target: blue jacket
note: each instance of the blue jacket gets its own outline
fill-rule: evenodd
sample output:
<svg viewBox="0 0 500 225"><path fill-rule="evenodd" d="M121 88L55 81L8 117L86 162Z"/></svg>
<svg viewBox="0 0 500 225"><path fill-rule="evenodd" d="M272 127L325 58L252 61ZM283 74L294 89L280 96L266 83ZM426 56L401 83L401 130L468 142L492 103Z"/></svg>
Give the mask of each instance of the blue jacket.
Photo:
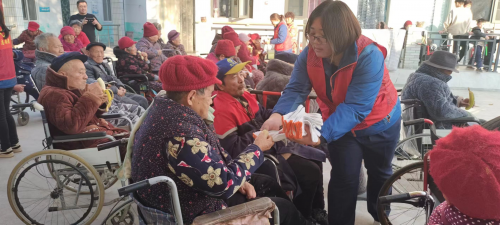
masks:
<svg viewBox="0 0 500 225"><path fill-rule="evenodd" d="M287 29L287 28L286 24L284 24L279 27L278 36L279 37L271 40L270 39L270 44L280 44L284 42L285 42L286 39L288 34Z"/></svg>
<svg viewBox="0 0 500 225"><path fill-rule="evenodd" d="M339 67L336 67L330 63L329 59L323 59L325 71L325 82L329 80L337 68L342 68L351 64L357 61L357 65L353 73L352 80L347 92L345 102L338 105L335 112L324 122L321 133L327 142L335 141L351 130L365 119L371 111L381 86L384 73L384 57L375 44L368 45L358 57L356 43L346 50L343 57L340 62ZM283 115L295 110L299 105L304 103L308 95L312 89L312 85L307 72L307 62L309 47L306 47L299 56L295 64L290 81L284 90L283 94L274 108L274 112ZM401 113L399 99L388 117L375 124L365 129L356 131L356 136L364 136L376 134L389 128L400 120ZM331 94L331 86L327 85L327 93Z"/></svg>

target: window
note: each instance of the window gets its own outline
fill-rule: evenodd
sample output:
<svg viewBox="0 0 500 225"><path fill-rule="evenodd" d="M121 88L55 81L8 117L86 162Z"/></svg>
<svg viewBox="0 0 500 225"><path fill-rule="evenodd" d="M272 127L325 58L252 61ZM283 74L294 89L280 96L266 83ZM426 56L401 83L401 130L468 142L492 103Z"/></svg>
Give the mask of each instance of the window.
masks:
<svg viewBox="0 0 500 225"><path fill-rule="evenodd" d="M213 17L217 13L217 17L232 18L253 18L253 0L212 0L213 12Z"/></svg>
<svg viewBox="0 0 500 225"><path fill-rule="evenodd" d="M285 13L288 12L293 12L295 16L295 18L306 18L308 15L307 11L308 7L308 0L286 0L285 5Z"/></svg>
<svg viewBox="0 0 500 225"><path fill-rule="evenodd" d="M111 0L103 0L103 17L104 21L112 21L111 4Z"/></svg>
<svg viewBox="0 0 500 225"><path fill-rule="evenodd" d="M23 19L26 20L31 20L29 21L37 20L37 9L35 0L22 0Z"/></svg>

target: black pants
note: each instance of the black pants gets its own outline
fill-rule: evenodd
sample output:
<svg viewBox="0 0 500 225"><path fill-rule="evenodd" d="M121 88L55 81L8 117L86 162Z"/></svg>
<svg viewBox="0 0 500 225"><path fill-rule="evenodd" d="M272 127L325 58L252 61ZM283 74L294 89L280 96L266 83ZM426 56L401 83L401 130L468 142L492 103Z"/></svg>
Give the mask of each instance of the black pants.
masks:
<svg viewBox="0 0 500 225"><path fill-rule="evenodd" d="M290 202L288 198L279 185L275 179L269 176L262 174L258 174L254 173L251 178L249 182L253 185L255 189L257 194L257 198L262 197L268 197L275 203L279 210L280 224L305 224L305 220L301 213L297 209L292 202ZM229 207L244 203L248 201L245 195L241 194L240 192L236 192L233 196L226 200ZM273 225L272 219L270 221Z"/></svg>
<svg viewBox="0 0 500 225"><path fill-rule="evenodd" d="M0 137L1 151L5 151L13 146L19 142L15 121L10 113L10 104L12 93L13 87L0 90Z"/></svg>
<svg viewBox="0 0 500 225"><path fill-rule="evenodd" d="M302 191L299 195L294 198L293 201L298 210L306 217L310 217L311 215L312 209L325 209L323 186L323 181L322 166L321 162L312 161L301 157L296 155L291 155L287 160L294 172L296 176Z"/></svg>
<svg viewBox="0 0 500 225"><path fill-rule="evenodd" d="M459 58L457 62L460 62L464 56L466 51L468 47L467 45L467 41L462 41L461 40L459 45L458 43L459 41L454 41L454 53L457 53L460 45L459 56ZM454 34L453 39L468 39L468 36L460 35L455 35Z"/></svg>

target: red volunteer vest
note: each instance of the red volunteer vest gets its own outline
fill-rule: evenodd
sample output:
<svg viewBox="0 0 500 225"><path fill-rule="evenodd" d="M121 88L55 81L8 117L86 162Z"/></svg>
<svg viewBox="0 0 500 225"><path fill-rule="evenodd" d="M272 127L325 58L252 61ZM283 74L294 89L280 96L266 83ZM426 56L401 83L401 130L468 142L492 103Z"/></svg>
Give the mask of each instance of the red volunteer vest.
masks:
<svg viewBox="0 0 500 225"><path fill-rule="evenodd" d="M287 36L284 42L280 44L276 44L275 46L275 50L278 51L283 51L288 50L292 48L292 39L291 34L290 36L287 30ZM274 39L278 38L279 30L279 28L283 25L287 26L284 20L277 25L274 30L274 34L273 39Z"/></svg>
<svg viewBox="0 0 500 225"><path fill-rule="evenodd" d="M352 79L354 69L356 68L357 62L351 64L337 70L333 75L331 79L335 79L334 85L332 88L332 98L333 102L329 100L326 94L326 87L324 75L325 71L323 67L322 58L318 58L311 46L309 49L307 63L307 69L308 75L313 87L316 92L318 97L317 101L320 107L324 122L336 110L337 106L345 101L347 91ZM364 121L353 128L353 131L365 129L385 118L390 113L397 102L397 91L392 83L390 79L388 69L385 67L382 84L371 112ZM358 58L365 47L373 43L376 45L383 54L385 59L387 54L387 50L370 39L362 35L356 42L358 49ZM330 79L330 85L332 85L332 81Z"/></svg>

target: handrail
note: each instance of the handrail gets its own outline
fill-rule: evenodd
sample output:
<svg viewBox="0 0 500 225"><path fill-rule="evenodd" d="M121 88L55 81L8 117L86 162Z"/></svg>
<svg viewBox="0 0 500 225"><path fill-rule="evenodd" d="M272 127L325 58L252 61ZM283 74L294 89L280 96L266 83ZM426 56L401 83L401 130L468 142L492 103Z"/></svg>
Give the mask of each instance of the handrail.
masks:
<svg viewBox="0 0 500 225"><path fill-rule="evenodd" d="M107 31L107 35L104 35L105 38L107 36L108 41L108 45L107 46L111 47L111 36L115 36L116 34L117 38L113 41L113 44L116 44L119 38L120 28L121 25L119 24L110 24L106 25L102 25L103 29L104 27L108 27ZM100 42L101 36L100 34L99 36L100 31L97 36L97 41ZM113 30L113 34L111 34L111 30ZM116 26L116 31L115 31L114 27L115 28Z"/></svg>

